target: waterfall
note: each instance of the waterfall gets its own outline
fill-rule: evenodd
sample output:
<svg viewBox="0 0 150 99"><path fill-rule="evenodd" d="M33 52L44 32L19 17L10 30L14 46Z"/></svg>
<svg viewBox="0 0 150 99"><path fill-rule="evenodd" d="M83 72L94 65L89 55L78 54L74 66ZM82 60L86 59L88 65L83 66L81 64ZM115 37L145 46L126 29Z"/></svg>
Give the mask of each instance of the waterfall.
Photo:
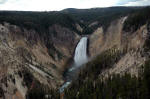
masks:
<svg viewBox="0 0 150 99"><path fill-rule="evenodd" d="M82 37L76 48L75 52L74 59L75 66L80 66L85 63L87 62L87 37Z"/></svg>
<svg viewBox="0 0 150 99"><path fill-rule="evenodd" d="M73 78L73 75L77 74L76 73L76 69L78 69L78 67L79 67L88 61L87 52L87 42L88 38L86 37L82 37L77 45L76 50L75 48L74 60L74 64L73 65L66 74L67 74L66 77L66 81L59 90L61 92L63 92L66 87L68 87L68 84L69 86Z"/></svg>

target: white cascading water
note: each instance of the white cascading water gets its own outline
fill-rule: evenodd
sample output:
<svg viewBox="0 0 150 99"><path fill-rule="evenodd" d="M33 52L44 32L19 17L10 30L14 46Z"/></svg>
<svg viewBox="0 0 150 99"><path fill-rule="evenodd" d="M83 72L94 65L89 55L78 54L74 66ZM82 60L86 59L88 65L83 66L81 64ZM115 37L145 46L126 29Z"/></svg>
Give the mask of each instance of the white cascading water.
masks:
<svg viewBox="0 0 150 99"><path fill-rule="evenodd" d="M76 48L75 52L74 59L75 66L80 66L85 63L87 62L87 37L82 37Z"/></svg>
<svg viewBox="0 0 150 99"><path fill-rule="evenodd" d="M82 37L77 46L75 50L74 59L74 63L73 67L70 68L66 76L67 80L66 81L59 90L61 91L59 92L63 92L66 87L68 87L68 85L70 85L72 79L73 79L71 75L74 75L72 74L73 72L75 76L75 74L74 70L75 70L83 64L87 62L88 61L87 52L87 42L88 38L86 37Z"/></svg>

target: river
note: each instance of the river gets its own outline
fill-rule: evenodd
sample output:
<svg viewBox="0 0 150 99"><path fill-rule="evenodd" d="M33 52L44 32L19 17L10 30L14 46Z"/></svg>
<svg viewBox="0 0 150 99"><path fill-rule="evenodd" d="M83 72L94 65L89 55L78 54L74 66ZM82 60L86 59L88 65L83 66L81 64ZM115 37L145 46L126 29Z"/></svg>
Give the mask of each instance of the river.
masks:
<svg viewBox="0 0 150 99"><path fill-rule="evenodd" d="M72 66L70 66L70 68L66 73L65 77L66 81L65 82L59 90L61 94L64 90L64 89L68 87L71 83L74 78L79 67L84 64L88 61L87 50L87 46L88 38L86 37L82 37L76 47L74 55L74 62Z"/></svg>

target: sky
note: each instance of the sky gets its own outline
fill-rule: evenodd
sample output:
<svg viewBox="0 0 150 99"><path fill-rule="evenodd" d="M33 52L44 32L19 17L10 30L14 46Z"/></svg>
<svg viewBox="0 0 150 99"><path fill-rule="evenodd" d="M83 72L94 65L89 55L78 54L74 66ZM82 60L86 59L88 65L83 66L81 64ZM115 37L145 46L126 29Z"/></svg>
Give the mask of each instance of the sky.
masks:
<svg viewBox="0 0 150 99"><path fill-rule="evenodd" d="M119 6L145 6L150 5L150 0L0 0L0 10L11 10L28 11L57 11L67 8L76 8L83 9L87 8L102 7Z"/></svg>

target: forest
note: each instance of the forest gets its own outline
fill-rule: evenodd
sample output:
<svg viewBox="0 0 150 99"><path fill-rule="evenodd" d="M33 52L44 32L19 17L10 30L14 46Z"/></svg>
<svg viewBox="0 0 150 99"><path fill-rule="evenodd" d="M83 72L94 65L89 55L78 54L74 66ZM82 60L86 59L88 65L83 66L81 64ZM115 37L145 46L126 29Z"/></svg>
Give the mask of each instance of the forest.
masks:
<svg viewBox="0 0 150 99"><path fill-rule="evenodd" d="M150 12L149 14L150 10L150 7L146 7L146 8L141 9L129 15L127 19L124 24L123 30L127 32L130 32L128 31L133 32L134 32L141 26L145 24L148 24L150 21Z"/></svg>
<svg viewBox="0 0 150 99"><path fill-rule="evenodd" d="M105 31L112 21L123 16L128 15L131 13L141 9L143 9L143 7L111 7L107 8L101 8L83 9L75 9L69 8L71 9L65 9L61 11L39 12L20 11L12 11L14 12L8 11L0 11L0 23L8 22L9 23L13 25L16 25L22 28L23 31L23 28L36 30L40 35L43 35L43 33L49 34L48 28L53 25L56 24L58 24L64 27L66 27L74 31L79 34L91 34L97 27L102 26ZM81 32L77 30L75 24L77 23L83 28L83 32ZM89 27L89 26L93 21L98 21L98 24L94 25L95 26Z"/></svg>
<svg viewBox="0 0 150 99"><path fill-rule="evenodd" d="M129 75L131 74L126 73L123 75L117 74L111 75L110 74L108 78L102 78L104 77L99 78L98 76L102 70L106 68L110 68L114 62L118 60L117 58L119 54L115 54L111 56L110 57L105 59L107 59L107 63L105 63L106 60L101 61L100 64L95 61L95 59L91 64L91 62L86 64L87 68L80 72L78 79L71 84L65 91L65 98L68 99L149 99L150 97L150 84L149 86L150 80L150 60L147 60L140 70L139 71L138 77L134 76ZM103 58L108 57L106 53L106 56L100 55L99 57Z"/></svg>
<svg viewBox="0 0 150 99"><path fill-rule="evenodd" d="M100 8L90 9L89 10L85 9L81 10L75 9L66 9L59 12L55 11L56 12L23 12L17 11L13 12L7 11L0 11L0 23L8 22L8 23L19 26L19 27L29 29L33 29L39 33L39 36L44 36L45 43L50 55L50 52L55 53L59 53L55 48L51 42L49 38L50 34L48 28L54 24L58 24L64 27L66 27L80 34L91 34L97 27L102 26L105 32L112 21L123 16L128 16L128 17L124 24L123 30L126 32L134 32L141 26L145 24L150 24L150 7L143 8L141 7L114 7L105 9ZM124 75L116 74L111 75L107 78L100 77L100 74L106 69L112 68L112 66L120 60L127 52L127 50L122 51L114 48L112 48L105 51L93 59L89 62L85 64L79 73L78 77L64 92L64 98L67 99L150 99L150 58L148 57L147 61L143 64L139 70L138 77L128 74L130 73L125 73ZM24 70L24 75L19 75L24 77L24 79L28 79L24 84L28 86L30 90L27 91L26 98L29 99L60 99L60 93L56 90L52 90L48 89L48 86L43 85L36 81L30 72ZM150 35L145 42L144 47L144 53L147 54L150 50ZM83 29L82 33L77 30L75 26L76 23L80 24ZM88 26L94 21L98 21L98 24L91 27ZM0 96L3 96L3 91L4 90L0 89ZM58 55L61 57L63 55ZM31 86L34 84L34 87ZM48 95L47 97L44 95Z"/></svg>
<svg viewBox="0 0 150 99"><path fill-rule="evenodd" d="M110 68L122 57L127 53L127 50L125 49L122 51L114 49L110 49L105 51L99 55L93 60L84 65L87 68L84 68L80 71L79 76L65 91L65 98L68 99L150 99L150 57L148 56L144 64L140 66L139 70L138 71L138 76L131 75L130 73L125 72L123 75L119 74L112 74L107 77L100 76L103 70ZM148 54L150 50L150 35L148 35L148 36L143 47L144 51L143 54ZM150 30L150 27L147 27L147 30Z"/></svg>

